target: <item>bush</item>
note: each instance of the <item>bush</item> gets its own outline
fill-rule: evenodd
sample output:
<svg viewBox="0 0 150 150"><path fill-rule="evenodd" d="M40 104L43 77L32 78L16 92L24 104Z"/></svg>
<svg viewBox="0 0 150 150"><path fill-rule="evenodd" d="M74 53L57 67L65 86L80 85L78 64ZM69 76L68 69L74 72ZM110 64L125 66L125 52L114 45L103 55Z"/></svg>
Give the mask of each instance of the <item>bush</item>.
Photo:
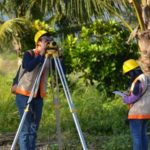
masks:
<svg viewBox="0 0 150 150"><path fill-rule="evenodd" d="M112 136L111 136L108 141L105 141L102 147L103 150L131 150L132 146L131 148L131 140L129 134L127 135L122 134L118 135L117 134Z"/></svg>
<svg viewBox="0 0 150 150"><path fill-rule="evenodd" d="M110 97L111 91L116 90L115 88L122 89L126 86L125 80L122 75L122 65L124 61L130 58L138 58L138 48L136 43L134 42L129 45L126 41L127 41L130 34L128 30L117 22L113 21L107 21L97 20L89 26L82 26L81 32L75 36L72 34L69 35L64 43L63 50L64 48L65 61L67 73L74 72L82 72L81 76L84 80L84 84L86 83L94 84L95 79L98 83L97 88L101 91L105 91Z"/></svg>

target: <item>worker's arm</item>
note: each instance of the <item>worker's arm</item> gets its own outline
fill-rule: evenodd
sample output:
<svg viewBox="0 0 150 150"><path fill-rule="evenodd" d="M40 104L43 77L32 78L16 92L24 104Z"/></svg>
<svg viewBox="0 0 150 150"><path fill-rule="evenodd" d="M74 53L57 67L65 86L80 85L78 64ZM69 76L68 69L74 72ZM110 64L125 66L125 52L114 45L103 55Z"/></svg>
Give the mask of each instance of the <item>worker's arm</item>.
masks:
<svg viewBox="0 0 150 150"><path fill-rule="evenodd" d="M139 99L142 94L142 83L139 81L137 81L133 90L130 94L131 95L124 96L123 101L125 102L123 103L130 104L131 104L135 102Z"/></svg>
<svg viewBox="0 0 150 150"><path fill-rule="evenodd" d="M44 56L39 55L35 57L36 56L32 56L29 52L27 52L24 54L23 61L23 68L30 72L31 71L39 64L41 63L41 65L44 61Z"/></svg>

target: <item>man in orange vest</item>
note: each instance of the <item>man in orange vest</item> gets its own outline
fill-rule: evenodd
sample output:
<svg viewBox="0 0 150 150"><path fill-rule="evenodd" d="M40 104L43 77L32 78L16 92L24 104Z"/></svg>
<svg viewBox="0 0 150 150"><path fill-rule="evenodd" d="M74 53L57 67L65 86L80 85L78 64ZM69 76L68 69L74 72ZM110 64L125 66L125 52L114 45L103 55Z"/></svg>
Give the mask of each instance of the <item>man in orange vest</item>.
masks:
<svg viewBox="0 0 150 150"><path fill-rule="evenodd" d="M23 74L22 75L19 79L16 90L15 89L16 97L16 104L20 114L20 118L22 118L22 116L26 107L34 82L41 68L45 58L45 53L49 42L53 40L51 36L48 32L44 30L40 30L35 34L35 38L34 38L36 46L35 49L31 50L25 52L22 63L21 68L19 72L19 74ZM37 91L35 91L32 101L30 103L30 107L25 120L21 132L20 130L19 141L20 150L35 150L35 147L37 132L41 118L42 113L43 101L43 97L45 96L49 69L48 63L45 67L41 77Z"/></svg>
<svg viewBox="0 0 150 150"><path fill-rule="evenodd" d="M123 65L123 73L128 76L129 76L130 80L130 89L129 94L123 97L124 104L125 103L129 105L129 108L128 117L130 129L133 141L133 150L148 150L148 145L147 126L147 122L149 118L150 120L150 79L144 74L143 73L139 65L136 60L132 59L128 59L130 60L125 61Z"/></svg>

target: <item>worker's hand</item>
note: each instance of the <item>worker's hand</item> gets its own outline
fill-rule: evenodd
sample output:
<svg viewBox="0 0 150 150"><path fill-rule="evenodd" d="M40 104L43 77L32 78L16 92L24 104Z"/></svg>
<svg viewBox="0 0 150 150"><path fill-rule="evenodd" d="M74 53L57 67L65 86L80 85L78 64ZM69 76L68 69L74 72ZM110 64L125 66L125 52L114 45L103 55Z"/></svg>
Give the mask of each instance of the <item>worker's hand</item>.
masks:
<svg viewBox="0 0 150 150"><path fill-rule="evenodd" d="M40 48L39 47L40 51L40 55L43 55L41 56L45 55L47 46L48 44L49 43L45 41L41 41L39 44Z"/></svg>

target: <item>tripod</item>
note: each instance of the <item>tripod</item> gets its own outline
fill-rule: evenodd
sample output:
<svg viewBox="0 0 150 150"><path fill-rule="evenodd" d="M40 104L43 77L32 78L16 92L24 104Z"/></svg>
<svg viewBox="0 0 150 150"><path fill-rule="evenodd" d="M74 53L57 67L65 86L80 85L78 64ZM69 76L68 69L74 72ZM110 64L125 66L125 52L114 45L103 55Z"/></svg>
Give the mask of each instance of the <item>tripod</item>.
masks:
<svg viewBox="0 0 150 150"><path fill-rule="evenodd" d="M47 60L48 62L49 57L52 57L54 59L54 63L59 76L61 81L66 98L70 109L70 111L72 115L76 128L78 132L78 133L82 146L83 149L86 150L88 149L86 145L86 143L82 132L81 129L77 116L75 109L75 107L72 101L71 96L66 80L61 64L58 56L58 50L48 50L46 54L46 57L42 66L36 78L32 88L31 93L28 99L27 104L22 117L17 131L11 147L11 150L15 150L15 148L20 132L21 131L25 120L28 112L29 110L31 100L32 101L34 94L34 93L38 91L38 87L41 77L43 71L45 67Z"/></svg>

